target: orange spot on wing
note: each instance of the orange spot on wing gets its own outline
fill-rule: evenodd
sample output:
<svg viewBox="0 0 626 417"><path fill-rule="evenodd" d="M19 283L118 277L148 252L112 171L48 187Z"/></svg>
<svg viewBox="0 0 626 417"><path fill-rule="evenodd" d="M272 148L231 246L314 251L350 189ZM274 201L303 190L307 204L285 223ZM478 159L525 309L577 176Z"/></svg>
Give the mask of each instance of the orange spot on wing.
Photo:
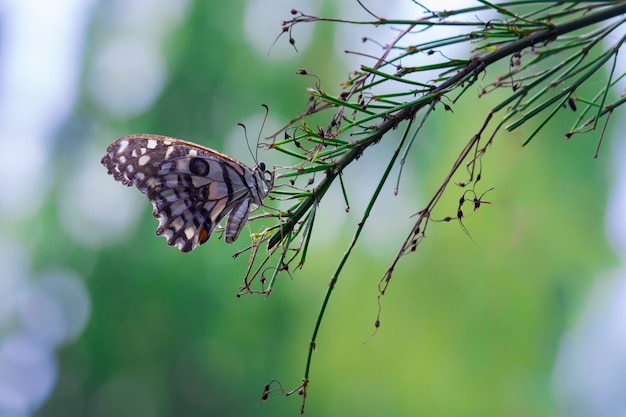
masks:
<svg viewBox="0 0 626 417"><path fill-rule="evenodd" d="M201 225L198 231L198 244L200 245L204 243L208 240L210 236L207 230L204 225Z"/></svg>

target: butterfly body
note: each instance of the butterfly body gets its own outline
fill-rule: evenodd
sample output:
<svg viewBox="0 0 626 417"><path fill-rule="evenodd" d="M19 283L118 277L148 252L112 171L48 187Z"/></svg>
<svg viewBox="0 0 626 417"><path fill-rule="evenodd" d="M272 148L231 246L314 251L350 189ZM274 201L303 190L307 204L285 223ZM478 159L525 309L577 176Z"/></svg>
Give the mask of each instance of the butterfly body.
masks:
<svg viewBox="0 0 626 417"><path fill-rule="evenodd" d="M250 168L235 159L208 148L192 143L164 136L145 134L123 136L107 147L107 153L102 159L102 163L116 180L127 186L135 186L151 200L154 209L152 214L160 221L156 233L165 236L169 245L177 246L182 252L187 252L207 241L222 219L227 216L224 235L227 243L233 243L238 237L251 209L260 206L272 186L272 175L265 171L265 166L261 161L255 168Z"/></svg>

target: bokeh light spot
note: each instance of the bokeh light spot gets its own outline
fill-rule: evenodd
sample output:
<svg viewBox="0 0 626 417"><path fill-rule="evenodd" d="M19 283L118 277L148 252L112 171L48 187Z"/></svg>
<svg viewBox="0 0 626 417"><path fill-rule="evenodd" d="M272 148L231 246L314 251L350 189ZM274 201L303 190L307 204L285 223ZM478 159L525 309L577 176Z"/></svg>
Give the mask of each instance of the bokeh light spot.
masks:
<svg viewBox="0 0 626 417"><path fill-rule="evenodd" d="M126 117L141 114L149 108L160 94L164 85L166 74L165 64L156 43L137 37L128 36L110 40L108 44L100 50L94 61L88 85L95 101L101 105L103 109L113 114Z"/></svg>

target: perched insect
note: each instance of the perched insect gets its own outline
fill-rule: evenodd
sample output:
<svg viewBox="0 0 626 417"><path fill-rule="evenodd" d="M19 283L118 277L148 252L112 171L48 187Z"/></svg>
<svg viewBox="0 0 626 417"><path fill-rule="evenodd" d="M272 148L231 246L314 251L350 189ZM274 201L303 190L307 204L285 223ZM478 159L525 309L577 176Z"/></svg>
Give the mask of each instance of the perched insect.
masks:
<svg viewBox="0 0 626 417"><path fill-rule="evenodd" d="M250 168L228 156L196 144L168 137L149 134L136 134L119 138L111 144L101 162L116 180L127 186L135 185L151 202L154 208L153 214L160 222L155 234L165 236L169 245L176 245L182 252L187 252L206 242L222 219L228 215L225 227L225 241L230 244L237 239L251 210L261 205L273 184L273 174L266 170L264 162L259 162L256 167Z"/></svg>

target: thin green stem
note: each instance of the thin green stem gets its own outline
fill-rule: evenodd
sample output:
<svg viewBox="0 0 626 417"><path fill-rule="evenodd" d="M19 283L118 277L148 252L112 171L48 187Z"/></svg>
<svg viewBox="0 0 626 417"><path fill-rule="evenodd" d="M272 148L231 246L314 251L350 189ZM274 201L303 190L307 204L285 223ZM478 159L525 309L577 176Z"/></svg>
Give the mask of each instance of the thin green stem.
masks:
<svg viewBox="0 0 626 417"><path fill-rule="evenodd" d="M348 259L364 227L374 205L377 200L384 185L407 138L412 126L412 120L407 126L400 142L398 146L395 150L372 196L361 220L358 225L352 240L339 262L336 269L331 278L324 296L311 338L307 355L307 358L303 380L307 382L305 385L305 389L308 384L313 351L315 350L317 341L317 336L326 311L327 306L340 274Z"/></svg>

